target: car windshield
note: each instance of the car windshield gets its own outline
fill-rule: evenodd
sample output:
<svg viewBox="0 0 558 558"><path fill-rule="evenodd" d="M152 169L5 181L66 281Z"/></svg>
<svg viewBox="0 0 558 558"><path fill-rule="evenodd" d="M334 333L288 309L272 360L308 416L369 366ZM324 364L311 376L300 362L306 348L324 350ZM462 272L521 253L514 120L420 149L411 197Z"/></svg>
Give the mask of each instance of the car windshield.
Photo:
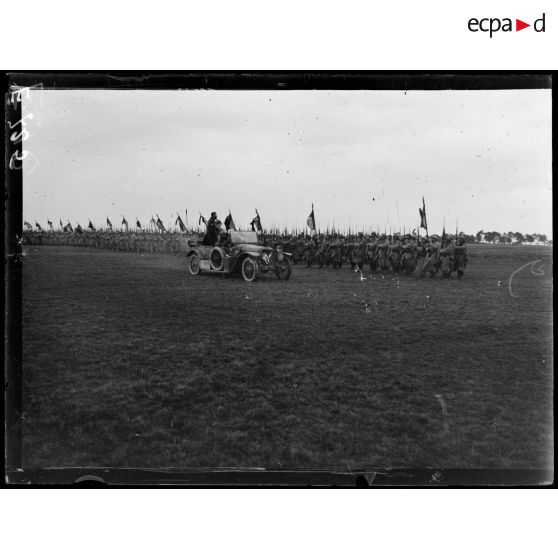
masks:
<svg viewBox="0 0 558 558"><path fill-rule="evenodd" d="M230 231L231 241L235 244L243 243L252 244L258 244L258 240L257 233L253 231Z"/></svg>

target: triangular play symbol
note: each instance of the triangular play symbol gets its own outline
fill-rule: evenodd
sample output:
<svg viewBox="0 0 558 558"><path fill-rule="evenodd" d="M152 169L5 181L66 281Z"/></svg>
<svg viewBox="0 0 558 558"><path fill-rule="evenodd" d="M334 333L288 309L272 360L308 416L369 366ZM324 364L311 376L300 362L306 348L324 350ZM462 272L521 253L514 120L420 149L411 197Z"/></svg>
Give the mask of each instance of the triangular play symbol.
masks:
<svg viewBox="0 0 558 558"><path fill-rule="evenodd" d="M523 20L516 19L516 31L519 31L526 28L530 26L531 25L522 21Z"/></svg>

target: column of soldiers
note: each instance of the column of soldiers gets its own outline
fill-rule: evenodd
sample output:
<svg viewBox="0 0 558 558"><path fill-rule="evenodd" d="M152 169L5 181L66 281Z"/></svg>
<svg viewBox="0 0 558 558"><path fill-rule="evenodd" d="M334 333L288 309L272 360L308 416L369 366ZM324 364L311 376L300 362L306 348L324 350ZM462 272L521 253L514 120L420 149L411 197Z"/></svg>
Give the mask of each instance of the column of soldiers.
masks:
<svg viewBox="0 0 558 558"><path fill-rule="evenodd" d="M103 249L121 252L152 253L150 254L160 253L172 255L185 255L187 251L187 239L184 234L171 232L158 233L142 231L115 231L106 230L102 231L65 232L61 231L24 231L23 236L24 245L62 245Z"/></svg>
<svg viewBox="0 0 558 558"><path fill-rule="evenodd" d="M320 234L310 237L303 235L265 235L264 242L270 246L282 244L285 251L292 253L294 264L302 264L308 267L315 265L320 269L330 267L340 269L345 264L352 269L365 270L368 266L371 272L406 274L417 273L419 277L433 277L439 274L445 278L450 277L452 272L456 272L458 278L463 277L468 260L466 243L462 236L453 237L449 235L422 237L411 234L395 234L391 235L371 233L367 235L360 233L350 237L339 234Z"/></svg>
<svg viewBox="0 0 558 558"><path fill-rule="evenodd" d="M277 233L260 235L260 242L271 247L282 245L285 251L291 253L293 263L311 267L341 269L345 264L348 268L364 270L368 267L372 273L392 273L409 275L415 273L420 277L433 277L439 274L443 277L449 277L454 271L460 279L463 275L468 261L466 244L462 237L455 238L449 235L422 237L410 234L368 234L344 235L336 233L314 235ZM98 231L69 232L55 231L25 231L23 235L24 243L34 245L66 245L142 253L178 255L185 255L188 249L187 242L188 238L197 238L196 233L188 234L174 232L120 231Z"/></svg>

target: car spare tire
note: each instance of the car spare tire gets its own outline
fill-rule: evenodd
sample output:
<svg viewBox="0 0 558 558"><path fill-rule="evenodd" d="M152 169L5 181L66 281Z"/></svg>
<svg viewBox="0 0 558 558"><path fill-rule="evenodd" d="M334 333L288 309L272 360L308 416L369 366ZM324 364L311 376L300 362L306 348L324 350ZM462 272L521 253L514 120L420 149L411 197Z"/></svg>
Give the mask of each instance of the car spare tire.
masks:
<svg viewBox="0 0 558 558"><path fill-rule="evenodd" d="M218 247L213 247L210 253L210 260L211 268L216 271L220 271L223 269L224 261L224 252L222 248Z"/></svg>

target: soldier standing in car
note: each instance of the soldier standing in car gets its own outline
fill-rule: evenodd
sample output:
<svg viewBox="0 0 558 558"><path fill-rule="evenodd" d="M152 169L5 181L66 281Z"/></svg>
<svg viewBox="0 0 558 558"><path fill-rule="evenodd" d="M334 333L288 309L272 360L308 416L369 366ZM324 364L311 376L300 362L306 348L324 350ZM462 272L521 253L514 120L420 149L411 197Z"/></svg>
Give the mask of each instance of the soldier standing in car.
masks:
<svg viewBox="0 0 558 558"><path fill-rule="evenodd" d="M217 243L219 236L219 232L217 224L217 213L212 211L210 218L206 224L206 232L203 239L202 244L209 246L213 246Z"/></svg>

